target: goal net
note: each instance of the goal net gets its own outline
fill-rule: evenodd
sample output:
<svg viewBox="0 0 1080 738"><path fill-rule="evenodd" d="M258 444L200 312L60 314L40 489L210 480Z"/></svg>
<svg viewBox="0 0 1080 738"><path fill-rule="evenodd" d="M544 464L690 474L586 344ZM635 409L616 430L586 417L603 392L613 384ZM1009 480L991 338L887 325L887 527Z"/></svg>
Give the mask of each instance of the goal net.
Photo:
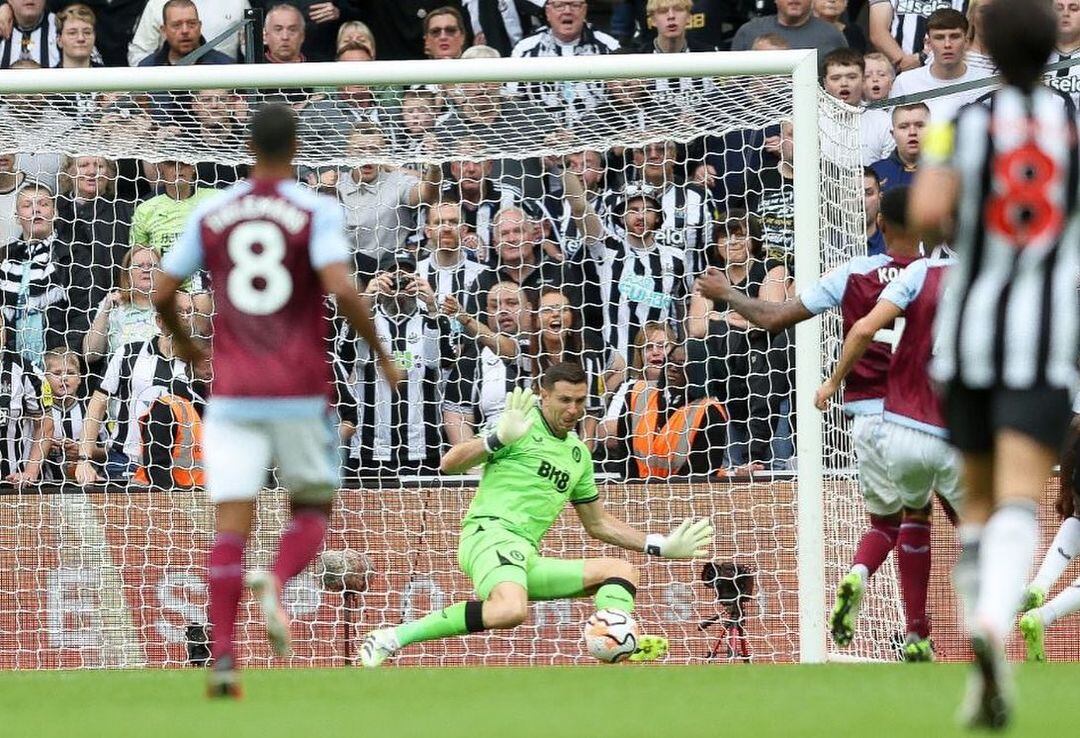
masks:
<svg viewBox="0 0 1080 738"><path fill-rule="evenodd" d="M0 81L0 204L8 230L0 277L7 334L4 390L5 470L33 475L29 442L42 413L50 440L39 480L0 497L0 668L180 665L205 658L207 552L214 533L206 493L179 485L180 444L155 450L149 429L161 394L190 395L199 409L209 390L204 374L170 360L147 302L148 277L194 207L247 174L246 120L264 101L285 100L299 112L298 182L341 202L359 280L372 295L377 327L409 378L397 396L388 392L362 344L335 319L327 324L345 488L335 508L325 558L288 586L297 666L350 662L361 634L473 596L456 562L458 531L476 484L435 474L440 451L496 420L509 386L532 385L541 369L562 358L581 362L589 377L588 411L580 432L593 446L606 507L642 530L665 532L687 516L711 516L718 532L709 559L688 563L644 561L636 615L643 631L667 634L675 662L820 660L826 657L826 593L848 564L864 524L847 425L837 410L820 417L809 403L824 366L840 349L838 316L772 336L694 294L694 278L712 264L752 294L779 301L865 248L857 112L818 94L812 55L781 53L571 59L530 66L516 60L421 64L292 65L291 69L94 70L95 77L23 70ZM397 662L422 665L586 663L580 629L594 605L584 599L535 603L521 628L408 648ZM888 565L870 588L854 658L894 658L890 638L901 630L894 572ZM245 563L266 567L289 513L271 474ZM569 507L541 544L542 555L566 558L623 554L587 538ZM95 408L99 397L101 458L90 465L102 485L82 486L73 479L80 437ZM273 665L251 602L244 600L238 630L242 660ZM189 285L195 331L210 331L213 286L196 277ZM141 467L155 487L128 478Z"/></svg>

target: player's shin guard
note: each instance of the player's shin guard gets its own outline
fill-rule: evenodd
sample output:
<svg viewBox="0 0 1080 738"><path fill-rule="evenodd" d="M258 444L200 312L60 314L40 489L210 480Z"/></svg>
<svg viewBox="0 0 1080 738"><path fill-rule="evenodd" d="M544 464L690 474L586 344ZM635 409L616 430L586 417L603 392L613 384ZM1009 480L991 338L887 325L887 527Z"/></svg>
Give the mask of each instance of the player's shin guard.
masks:
<svg viewBox="0 0 1080 738"><path fill-rule="evenodd" d="M864 566L868 572L867 577L872 576L883 563L895 546L901 529L890 518L874 515L870 515L871 528L865 532L860 540L852 563L857 566Z"/></svg>
<svg viewBox="0 0 1080 738"><path fill-rule="evenodd" d="M911 521L901 524L897 545L897 560L908 634L915 634L924 639L928 637L930 629L926 610L927 594L931 568L931 531L929 523L915 522Z"/></svg>
<svg viewBox="0 0 1080 738"><path fill-rule="evenodd" d="M246 540L237 533L219 533L216 537L209 559L209 615L212 625L213 646L211 650L213 658L218 659L233 654L235 623L237 615L237 609L243 588L243 557Z"/></svg>
<svg viewBox="0 0 1080 738"><path fill-rule="evenodd" d="M272 571L283 588L286 583L302 571L318 554L322 548L328 521L323 511L305 507L295 513L280 540L277 557L272 567Z"/></svg>
<svg viewBox="0 0 1080 738"><path fill-rule="evenodd" d="M403 624L394 629L401 648L414 643L484 631L481 601L469 601L454 604L442 610L433 612L418 620Z"/></svg>
<svg viewBox="0 0 1080 738"><path fill-rule="evenodd" d="M628 613L634 611L636 592L636 587L630 582L624 579L616 577L608 577L597 590L594 599L597 610L606 609L613 609Z"/></svg>
<svg viewBox="0 0 1080 738"><path fill-rule="evenodd" d="M980 590L975 618L980 627L989 629L990 635L1002 641L1007 637L1020 604L1026 578L1031 566L1038 534L1034 502L1016 501L1001 506L993 513L984 530L981 545L980 568Z"/></svg>

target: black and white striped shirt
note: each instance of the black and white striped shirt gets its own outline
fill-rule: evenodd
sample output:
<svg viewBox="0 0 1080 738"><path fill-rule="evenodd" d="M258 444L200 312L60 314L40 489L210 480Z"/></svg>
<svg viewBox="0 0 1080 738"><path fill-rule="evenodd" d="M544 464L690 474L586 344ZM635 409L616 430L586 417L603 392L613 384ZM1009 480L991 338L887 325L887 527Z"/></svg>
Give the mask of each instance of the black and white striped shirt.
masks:
<svg viewBox="0 0 1080 738"><path fill-rule="evenodd" d="M78 398L66 405L62 399L54 398L53 402L48 406L46 411L53 423L52 439L53 443L52 451L46 460L45 471L49 479L60 480L64 478L62 463L64 459L63 445L64 439L78 442L82 436L83 424L86 416L87 404L86 398ZM103 424L99 433L99 442L107 443L108 435Z"/></svg>
<svg viewBox="0 0 1080 738"><path fill-rule="evenodd" d="M536 103L553 115L563 124L570 124L598 105L604 96L604 83L600 81L552 81L548 82L512 82L507 85L509 94L519 94ZM585 25L577 42L568 44L562 43L554 35L549 27L544 27L536 33L524 38L514 46L511 57L555 57L600 55L607 54L619 48L619 43L614 37Z"/></svg>
<svg viewBox="0 0 1080 738"><path fill-rule="evenodd" d="M649 321L674 322L685 316L685 303L690 287L690 280L682 251L672 247L655 244L647 249L635 248L613 237L605 247L598 266L601 300L608 306L606 331L610 343L624 358L628 357L630 344L642 326Z"/></svg>
<svg viewBox="0 0 1080 738"><path fill-rule="evenodd" d="M477 429L487 426L492 428L504 409L507 395L517 386L528 385L527 357L516 361L506 361L485 345L478 353L474 350L468 350L456 363L448 379L443 406L445 410L459 413Z"/></svg>
<svg viewBox="0 0 1080 738"><path fill-rule="evenodd" d="M1023 389L1046 387L1071 389L1075 382L1080 320L1076 281L1080 265L1080 218L1077 213L1077 195L1080 170L1075 113L1063 109L1059 93L1040 87L1030 94L1007 87L992 95L989 106L970 106L961 111L951 139L933 130L923 154L931 165L950 164L964 184L958 205L957 235L953 243L958 262L946 279L936 327L933 373L941 382L955 380L969 387Z"/></svg>
<svg viewBox="0 0 1080 738"><path fill-rule="evenodd" d="M1080 60L1078 56L1080 49L1076 49L1067 54L1056 49L1052 53L1047 63L1052 64L1068 60L1076 60L1077 64L1048 73L1044 79L1046 85L1068 96L1076 106L1080 107Z"/></svg>
<svg viewBox="0 0 1080 738"><path fill-rule="evenodd" d="M966 14L968 0L875 0L871 4L891 2L893 9L893 20L891 28L891 34L905 54L918 54L923 51L927 29L928 18L934 11L943 8L951 8Z"/></svg>
<svg viewBox="0 0 1080 738"><path fill-rule="evenodd" d="M46 12L34 28L24 30L15 25L9 38L0 42L0 69L9 69L15 62L25 59L38 63L42 69L56 67L63 60L57 42L58 33L55 14Z"/></svg>
<svg viewBox="0 0 1080 738"><path fill-rule="evenodd" d="M357 403L357 432L352 441L350 455L361 460L361 471L365 460L405 465L437 459L442 450L442 370L449 367L454 355L448 318L431 318L421 311L393 317L377 304L373 317L376 334L403 371L405 378L393 392L378 369L374 355L366 343L348 334L338 354L349 369L350 387Z"/></svg>
<svg viewBox="0 0 1080 738"><path fill-rule="evenodd" d="M659 199L664 220L656 235L657 244L671 247L683 254L687 268L694 274L704 270L705 256L709 246L710 200L704 190L697 185L672 182L660 187L643 186L644 190ZM609 230L621 239L625 232L622 223L612 219Z"/></svg>
<svg viewBox="0 0 1080 738"><path fill-rule="evenodd" d="M161 394L177 391L177 387L183 387L182 393L191 394L187 363L178 358L168 358L162 352L160 346L161 337L154 337L148 341L125 344L115 351L111 356L98 390L110 398L110 415L116 418L116 430L113 436L114 443L121 443L123 452L132 460L138 460L141 440L137 420Z"/></svg>
<svg viewBox="0 0 1080 738"><path fill-rule="evenodd" d="M27 459L31 448L34 420L42 417L42 377L36 373L30 363L13 352L4 349L0 354L0 427L4 436L0 440L0 480L20 470L23 462Z"/></svg>
<svg viewBox="0 0 1080 738"><path fill-rule="evenodd" d="M430 285L436 297L436 302L439 306L447 296L453 296L463 308L468 304L469 297L475 294L475 285L478 277L485 268L475 261L466 258L464 252L460 252L458 262L452 266L446 267L439 265L434 256L423 259L417 265L416 274Z"/></svg>
<svg viewBox="0 0 1080 738"><path fill-rule="evenodd" d="M54 255L54 250L58 248L55 234L43 240L28 241L20 239L8 244L0 264L0 286L6 318L9 322L15 319L14 310L21 309L38 313L66 298L66 292L59 280L61 270Z"/></svg>

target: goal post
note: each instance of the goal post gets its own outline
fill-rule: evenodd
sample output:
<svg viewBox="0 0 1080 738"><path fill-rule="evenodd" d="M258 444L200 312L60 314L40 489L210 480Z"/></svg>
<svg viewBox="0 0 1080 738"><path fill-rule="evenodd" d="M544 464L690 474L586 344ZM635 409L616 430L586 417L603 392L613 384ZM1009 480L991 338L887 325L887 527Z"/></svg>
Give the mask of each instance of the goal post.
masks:
<svg viewBox="0 0 1080 738"><path fill-rule="evenodd" d="M788 51L626 55L564 58L317 63L213 66L19 70L0 75L0 99L13 95L71 96L101 93L154 93L158 91L238 90L246 102L257 102L265 91L301 88L330 89L351 85L404 89L412 85L715 78L719 80L702 99L700 116L676 120L671 130L658 131L656 120L624 138L604 140L606 129L568 127L576 136L572 145L538 139L528 148L502 130L483 142L485 155L505 143L507 158L517 160L564 154L593 146L643 146L659 136L685 143L697 137L724 135L741 126L760 130L783 119L792 121L794 155L793 266L797 291L813 283L828 268L865 248L862 231L861 166L843 156L823 168L823 147L858 152L858 112L824 97L819 87L817 51ZM794 387L789 396L795 447L792 494L778 493L784 522L767 523L780 558L791 555L783 573L768 572L783 592L760 592L763 598L776 597L790 644L769 652L765 659L821 662L830 658L825 630L826 584L838 550L829 536L839 536L851 545L852 530L837 528L836 520L852 518L858 498L851 469L851 449L836 413L820 414L812 402L830 355L838 349L837 323L813 318L794 329ZM756 478L646 485L619 503L634 511L639 494L664 502L665 512L637 512L636 523L662 527L687 510L702 515L714 494L732 525L749 525L735 503L758 506L753 491L769 488L768 474ZM64 154L165 161L207 154L179 149L192 143L166 138L116 139L76 126L49 142ZM422 490L401 493L424 510L420 513L402 508L373 517L357 539L347 530L338 538L350 546L378 535L373 520L411 526L419 520L460 516L468 499L455 484L441 488L454 491L445 500ZM451 579L447 571L429 587L383 572L389 583L387 613L418 612L418 604L442 601L436 596L413 597ZM43 495L36 514L24 498L16 504L0 495L0 512L5 523L47 526L56 509ZM0 116L0 152L34 153L35 135ZM427 555L410 531L389 531L396 554L375 562L408 562L411 567ZM205 151L233 165L250 161L236 136L215 141ZM373 157L385 163L449 163L455 154L419 151L407 157L393 153ZM334 158L319 149L305 149L300 156L309 166L357 166L356 156ZM161 526L198 506L171 493L161 503L172 505ZM0 561L20 559L15 549L27 540L0 532ZM95 522L106 529L97 537L114 540L112 513L99 511ZM205 510L190 515L200 522L185 540L205 543ZM561 640L553 653L545 650L543 659L578 659ZM752 562L756 553L740 542L723 548ZM519 652L498 637L490 641L492 653ZM458 652L450 650L421 663L453 663ZM101 589L126 586L115 571ZM737 534L719 521L717 539ZM770 95L786 98L780 109L772 108ZM665 574L665 587L679 584L675 574ZM791 485L779 474L774 485L785 490ZM738 533L757 543L759 530ZM697 576L689 567L681 567L677 576ZM838 487L839 504L826 498ZM769 81L765 87L752 86L759 77ZM892 603L880 607L887 621ZM836 504L846 505L844 514L834 514ZM41 540L62 540L57 533Z"/></svg>

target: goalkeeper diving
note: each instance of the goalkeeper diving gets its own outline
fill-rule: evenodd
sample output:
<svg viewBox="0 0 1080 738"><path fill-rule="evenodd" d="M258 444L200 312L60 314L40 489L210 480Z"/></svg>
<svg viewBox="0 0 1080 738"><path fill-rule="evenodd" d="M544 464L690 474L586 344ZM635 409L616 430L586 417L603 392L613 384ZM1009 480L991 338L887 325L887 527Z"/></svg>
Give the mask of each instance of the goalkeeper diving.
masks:
<svg viewBox="0 0 1080 738"><path fill-rule="evenodd" d="M514 388L493 431L454 445L441 459L443 473L461 473L481 463L484 467L478 490L462 522L458 553L459 566L472 582L478 599L457 603L411 622L371 632L364 640L360 653L363 666L375 667L402 648L420 642L495 629L512 629L526 620L528 601L594 596L596 608L632 612L639 578L635 566L616 557L567 560L539 556L538 545L569 500L590 537L623 548L674 560L705 556L714 532L709 519L685 520L667 535L639 531L605 511L597 488L590 451L573 430L584 415L588 391L587 376L579 364L561 363L548 368L541 378L539 404L530 389ZM666 637L642 635L630 661L651 661L666 655L668 644Z"/></svg>

